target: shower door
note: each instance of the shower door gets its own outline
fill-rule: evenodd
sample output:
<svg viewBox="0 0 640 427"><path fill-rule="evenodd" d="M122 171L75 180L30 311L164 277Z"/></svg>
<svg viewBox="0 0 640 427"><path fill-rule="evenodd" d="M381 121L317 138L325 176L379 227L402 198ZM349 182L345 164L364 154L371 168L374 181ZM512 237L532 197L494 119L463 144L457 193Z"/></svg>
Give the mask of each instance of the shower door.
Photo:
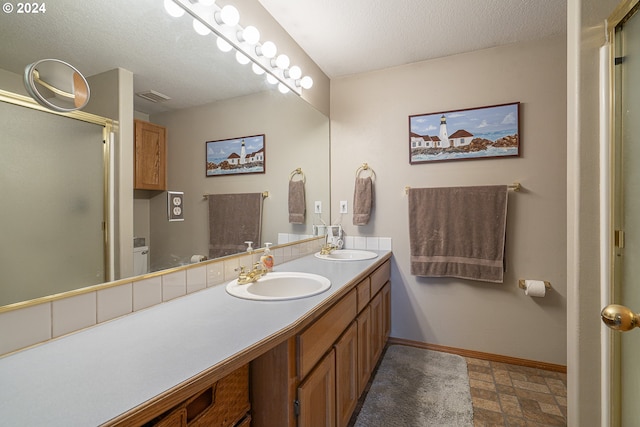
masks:
<svg viewBox="0 0 640 427"><path fill-rule="evenodd" d="M0 102L0 183L2 206L0 212L0 306L59 293L104 282L106 257L105 250L105 126L87 122L5 102Z"/></svg>
<svg viewBox="0 0 640 427"><path fill-rule="evenodd" d="M613 172L612 176L614 205L612 213L612 224L615 231L612 256L613 282L611 299L624 307L607 307L611 312L603 314L603 318L608 318L612 328L630 332L623 333L613 332L612 375L611 392L612 396L611 425L632 426L637 425L640 418L640 373L637 358L640 353L640 330L632 330L640 319L635 313L640 312L640 13L636 13L640 3L634 0L623 2L623 12L615 29L613 41L615 62L613 69L613 101L614 112L613 129L614 141Z"/></svg>

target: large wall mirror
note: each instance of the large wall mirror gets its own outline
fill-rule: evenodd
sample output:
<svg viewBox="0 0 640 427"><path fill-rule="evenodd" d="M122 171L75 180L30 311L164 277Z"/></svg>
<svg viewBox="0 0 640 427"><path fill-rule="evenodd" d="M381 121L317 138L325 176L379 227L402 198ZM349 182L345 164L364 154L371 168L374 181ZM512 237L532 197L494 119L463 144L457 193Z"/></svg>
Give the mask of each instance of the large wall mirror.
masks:
<svg viewBox="0 0 640 427"><path fill-rule="evenodd" d="M261 242L277 243L281 235L308 236L313 234L313 224L329 221L329 119L294 93L283 94L251 71L251 66L240 65L233 54L217 51L214 35L204 36L196 34L189 19L175 19L166 14L161 0L124 1L89 1L58 0L42 13L19 16L4 13L0 18L0 89L26 95L21 78L25 66L44 58L56 58L72 64L86 77L91 89L91 100L84 111L115 121L113 180L114 206L111 221L113 228L113 281L133 276L133 238L143 238L150 251L149 270L156 271L189 263L193 255L208 253L208 202L203 196L209 194L269 192L264 200ZM168 152L168 190L184 193L184 221L169 221L167 213L167 191L133 190L133 119L145 120L166 127ZM266 135L266 173L212 177L205 175L206 142L260 134ZM290 173L300 167L306 178L306 219L304 224L289 224L287 204ZM37 187L25 189L20 204L25 222L36 212L46 217ZM17 254L28 260L23 269L41 269L49 250L34 244L28 254ZM64 165L53 160L35 181L54 181ZM47 275L59 277L84 261L80 257L70 259ZM49 144L55 131L48 127L44 136L29 135L29 144ZM154 103L135 94L150 91L166 94L170 100ZM68 289L47 289L45 285L39 295L29 294L34 298L96 283L70 284ZM312 213L315 200L321 201L324 213L319 215ZM0 302L0 306L21 302L14 298ZM1 277L0 286L5 286L9 278ZM7 230L13 225L3 222L0 226Z"/></svg>

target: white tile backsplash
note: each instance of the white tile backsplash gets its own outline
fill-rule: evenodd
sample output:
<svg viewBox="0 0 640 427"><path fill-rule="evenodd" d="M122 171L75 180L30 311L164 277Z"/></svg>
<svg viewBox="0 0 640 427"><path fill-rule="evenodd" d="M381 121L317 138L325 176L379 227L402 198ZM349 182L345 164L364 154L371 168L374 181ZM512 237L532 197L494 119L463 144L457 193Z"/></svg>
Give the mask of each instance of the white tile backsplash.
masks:
<svg viewBox="0 0 640 427"><path fill-rule="evenodd" d="M207 288L224 282L224 262L213 262L215 263L210 263L206 265L206 272Z"/></svg>
<svg viewBox="0 0 640 427"><path fill-rule="evenodd" d="M133 287L133 309L136 311L158 304L162 303L162 283L161 276L153 277L134 282Z"/></svg>
<svg viewBox="0 0 640 427"><path fill-rule="evenodd" d="M48 340L52 338L52 326L51 303L45 303L16 310L0 313L0 335L2 338L0 341L0 354L3 354L38 343Z"/></svg>
<svg viewBox="0 0 640 427"><path fill-rule="evenodd" d="M186 271L184 270L179 271L167 274L161 276L162 280L162 301L168 301L175 298L186 295L187 291L186 276Z"/></svg>
<svg viewBox="0 0 640 427"><path fill-rule="evenodd" d="M127 283L125 284L97 291L97 319L98 323L103 322L131 313L133 310L133 287L132 283Z"/></svg>
<svg viewBox="0 0 640 427"><path fill-rule="evenodd" d="M78 295L52 302L52 337L57 337L97 324L97 292L91 292L84 294Z"/></svg>
<svg viewBox="0 0 640 427"><path fill-rule="evenodd" d="M207 270L205 266L198 267L186 270L187 280L186 284L187 288L187 293L191 293L207 288Z"/></svg>

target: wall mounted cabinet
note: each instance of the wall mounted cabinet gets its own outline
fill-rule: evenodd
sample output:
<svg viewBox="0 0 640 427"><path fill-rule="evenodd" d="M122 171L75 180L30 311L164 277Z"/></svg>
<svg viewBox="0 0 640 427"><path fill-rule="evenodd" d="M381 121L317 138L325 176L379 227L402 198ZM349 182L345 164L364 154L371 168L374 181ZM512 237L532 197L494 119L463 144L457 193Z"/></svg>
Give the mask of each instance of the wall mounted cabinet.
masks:
<svg viewBox="0 0 640 427"><path fill-rule="evenodd" d="M134 140L135 150L135 155L134 188L142 190L158 190L165 191L167 188L167 135L166 128L155 124L139 120L134 121L135 136Z"/></svg>

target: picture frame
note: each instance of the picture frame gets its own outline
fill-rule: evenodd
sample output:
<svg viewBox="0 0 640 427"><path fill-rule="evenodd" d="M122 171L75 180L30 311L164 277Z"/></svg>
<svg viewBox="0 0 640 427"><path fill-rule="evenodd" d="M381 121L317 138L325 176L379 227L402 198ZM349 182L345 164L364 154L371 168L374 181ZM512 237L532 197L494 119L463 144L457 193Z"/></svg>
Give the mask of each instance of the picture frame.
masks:
<svg viewBox="0 0 640 427"><path fill-rule="evenodd" d="M258 174L265 173L266 169L266 139L264 134L212 141L207 141L205 145L206 151L205 173L207 177L225 176L243 174Z"/></svg>
<svg viewBox="0 0 640 427"><path fill-rule="evenodd" d="M521 149L520 132L520 102L474 108L436 112L409 116L409 155L410 165L440 161L445 161L507 157L519 157Z"/></svg>

